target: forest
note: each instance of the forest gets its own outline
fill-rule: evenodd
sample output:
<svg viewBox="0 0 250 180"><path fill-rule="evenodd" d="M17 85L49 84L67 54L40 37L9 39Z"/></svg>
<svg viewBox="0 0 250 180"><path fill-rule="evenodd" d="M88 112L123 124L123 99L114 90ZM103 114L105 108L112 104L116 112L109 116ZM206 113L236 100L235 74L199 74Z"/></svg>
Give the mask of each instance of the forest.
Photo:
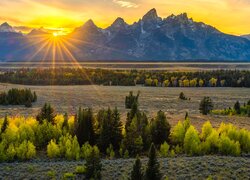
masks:
<svg viewBox="0 0 250 180"><path fill-rule="evenodd" d="M200 72L173 72L158 70L117 70L95 69L79 68L77 69L69 68L45 69L39 68L34 69L25 69L2 71L0 74L0 83L8 83L28 85L84 85L97 84L95 85L132 86L139 85L161 87L250 87L250 71L230 70L198 71Z"/></svg>
<svg viewBox="0 0 250 180"><path fill-rule="evenodd" d="M37 95L35 91L32 93L30 89L21 89L13 88L9 90L7 91L9 92L4 92L0 93L0 105L6 105L4 106L11 105L25 105L25 107L31 107L33 103L37 101Z"/></svg>

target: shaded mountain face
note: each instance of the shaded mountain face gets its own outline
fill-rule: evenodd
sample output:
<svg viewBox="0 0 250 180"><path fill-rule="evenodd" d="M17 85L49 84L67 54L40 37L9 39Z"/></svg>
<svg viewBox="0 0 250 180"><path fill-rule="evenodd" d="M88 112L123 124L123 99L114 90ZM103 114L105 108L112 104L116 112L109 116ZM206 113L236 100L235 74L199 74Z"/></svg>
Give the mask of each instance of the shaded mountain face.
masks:
<svg viewBox="0 0 250 180"><path fill-rule="evenodd" d="M249 40L250 40L250 34L246 35L242 35L241 37L245 38Z"/></svg>
<svg viewBox="0 0 250 180"><path fill-rule="evenodd" d="M156 10L152 9L147 13L138 21L129 26L122 18L117 18L112 25L105 29L98 28L92 20L87 21L83 26L77 28L71 33L64 38L64 45L68 52L63 54L70 54L70 56L62 57L66 60L71 60L72 57L78 60L129 60L154 61L163 61L174 60L179 61L193 61L197 60L202 61L250 61L250 41L246 38L225 34L213 27L201 22L196 22L189 18L186 13L178 15L172 15L166 18L159 17ZM29 51L40 50L40 56L33 59L39 59L42 55L41 44L39 45L34 45L32 50L29 49L19 57L29 57ZM22 41L31 43L33 40L31 35L23 36ZM0 53L3 60L9 60L8 56L3 57ZM13 49L9 48L9 50L14 50L19 48L15 46ZM5 44L0 45L0 52L3 47ZM37 31L29 33L35 35ZM9 51L10 55L13 52ZM56 55L54 57L60 57Z"/></svg>

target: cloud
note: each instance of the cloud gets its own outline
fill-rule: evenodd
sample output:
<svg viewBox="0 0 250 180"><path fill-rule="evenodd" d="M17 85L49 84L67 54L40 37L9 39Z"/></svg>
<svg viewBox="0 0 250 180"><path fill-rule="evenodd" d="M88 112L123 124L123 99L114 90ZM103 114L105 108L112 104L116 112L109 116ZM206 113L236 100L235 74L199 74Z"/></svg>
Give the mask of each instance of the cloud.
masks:
<svg viewBox="0 0 250 180"><path fill-rule="evenodd" d="M139 6L140 5L132 2L120 0L114 0L112 1L122 7L127 8L138 8Z"/></svg>

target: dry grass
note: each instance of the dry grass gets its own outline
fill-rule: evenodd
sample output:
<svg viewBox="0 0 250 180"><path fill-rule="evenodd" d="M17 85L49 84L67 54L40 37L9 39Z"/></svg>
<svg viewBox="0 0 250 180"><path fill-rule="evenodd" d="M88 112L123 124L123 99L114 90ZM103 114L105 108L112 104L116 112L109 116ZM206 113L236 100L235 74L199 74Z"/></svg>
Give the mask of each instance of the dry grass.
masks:
<svg viewBox="0 0 250 180"><path fill-rule="evenodd" d="M197 125L198 129L205 121L210 120L212 124L216 127L223 121L232 123L240 127L250 129L250 118L246 117L241 117L233 116L235 117L217 116L204 116L199 113L199 101L205 96L210 96L213 100L216 108L222 109L230 106L232 107L237 100L243 103L250 99L250 89L246 88L171 88L139 87L91 86L30 86L12 85L0 84L0 91L5 91L13 87L20 88L31 88L32 91L36 91L38 95L38 101L32 108L28 109L23 106L0 106L0 113L2 117L6 113L12 115L26 115L24 116L36 115L42 105L46 102L50 102L56 109L58 113L62 113L66 111L74 115L79 106L84 107L91 107L95 110L103 108L112 107L110 108L118 107L118 108L122 114L122 119L125 120L127 111L124 106L124 100L129 91L135 91L133 92L141 91L141 95L139 101L141 110L145 111L150 117L154 116L159 109L165 112L171 125L175 125L179 120L183 120L186 112L188 112L192 123ZM178 99L179 93L183 92L187 97L192 99L189 101L183 101Z"/></svg>
<svg viewBox="0 0 250 180"><path fill-rule="evenodd" d="M244 157L238 157L210 156L203 156L201 157L185 157L169 158L159 159L161 172L164 177L168 177L170 179L180 180L185 179L205 179L210 176L214 179L249 179L250 175L249 166L250 162L250 158ZM0 164L0 177L6 179L50 179L54 178L57 179L61 179L65 173L74 173L77 166L84 164L84 161L45 161L38 160L30 162L8 163L4 163ZM113 179L116 180L127 179L130 175L134 161L134 159L118 159L114 160L102 160L102 179L107 180ZM143 169L145 170L147 158L142 159L143 165ZM76 179L82 179L80 176Z"/></svg>

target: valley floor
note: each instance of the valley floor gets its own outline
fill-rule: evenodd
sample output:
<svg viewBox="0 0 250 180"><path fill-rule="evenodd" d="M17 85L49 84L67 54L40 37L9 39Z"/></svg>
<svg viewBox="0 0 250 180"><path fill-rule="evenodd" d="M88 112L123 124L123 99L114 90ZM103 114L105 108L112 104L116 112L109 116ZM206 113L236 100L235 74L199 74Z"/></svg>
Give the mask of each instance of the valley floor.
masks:
<svg viewBox="0 0 250 180"><path fill-rule="evenodd" d="M240 179L244 180L249 179L250 175L250 170L249 166L250 162L250 157L210 156L202 156L200 157L183 157L169 158L159 159L161 168L161 172L164 176L170 179L175 179L179 180L188 179L196 179L198 180L205 179L210 176L214 179ZM76 166L83 165L85 161L45 161L36 160L29 162L7 163L0 163L0 179L14 180L17 179L51 179L51 174L54 174L56 179L61 179L65 173L74 173ZM116 159L114 160L103 160L102 163L103 166L102 171L102 179L107 180L114 180L127 179L134 163L134 159ZM148 159L142 159L144 169Z"/></svg>
<svg viewBox="0 0 250 180"><path fill-rule="evenodd" d="M53 86L27 86L7 84L0 84L0 91L6 91L12 88L29 88L37 93L38 97L38 101L34 104L32 108L26 108L23 106L0 106L0 116L3 117L6 113L11 116L21 115L30 116L36 116L43 104L47 102L51 103L58 113L62 113L66 112L70 115L74 115L80 106L83 108L91 107L97 112L99 109L111 107L112 108L117 107L121 115L122 121L126 122L126 115L128 111L125 107L125 96L127 96L130 90L135 92L133 93L142 92L139 99L140 109L148 114L149 117L154 117L159 109L165 112L168 120L173 127L179 120L183 120L187 111L192 123L198 129L200 129L202 124L209 119L214 127L218 127L223 122L228 123L232 123L241 128L245 128L250 130L250 118L248 117L211 115L205 116L201 115L199 111L199 104L201 99L205 96L211 97L214 103L216 109L222 109L235 106L234 105L238 99L242 104L250 99L250 88L174 88L146 87L138 86L134 87L114 86ZM192 99L185 101L178 99L180 92L184 92L185 96Z"/></svg>

